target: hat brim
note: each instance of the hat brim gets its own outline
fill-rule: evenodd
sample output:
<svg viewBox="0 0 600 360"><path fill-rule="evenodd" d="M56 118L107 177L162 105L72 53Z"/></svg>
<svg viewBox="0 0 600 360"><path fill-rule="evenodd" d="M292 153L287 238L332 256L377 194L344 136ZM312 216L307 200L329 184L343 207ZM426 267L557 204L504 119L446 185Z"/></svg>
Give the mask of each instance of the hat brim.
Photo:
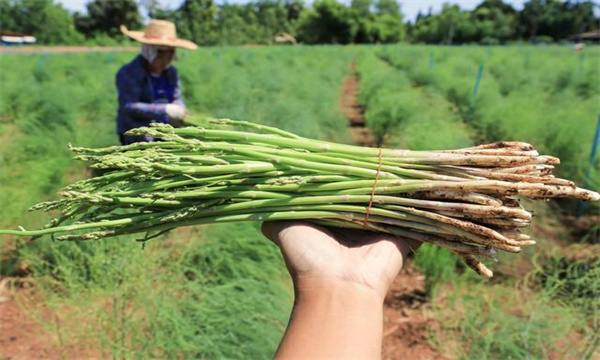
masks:
<svg viewBox="0 0 600 360"><path fill-rule="evenodd" d="M154 39L145 37L144 33L140 31L131 31L127 29L124 25L121 25L120 30L123 34L138 42L145 44L151 45L162 46L167 46L187 49L190 50L195 50L199 47L194 42L182 39L174 38L176 39Z"/></svg>

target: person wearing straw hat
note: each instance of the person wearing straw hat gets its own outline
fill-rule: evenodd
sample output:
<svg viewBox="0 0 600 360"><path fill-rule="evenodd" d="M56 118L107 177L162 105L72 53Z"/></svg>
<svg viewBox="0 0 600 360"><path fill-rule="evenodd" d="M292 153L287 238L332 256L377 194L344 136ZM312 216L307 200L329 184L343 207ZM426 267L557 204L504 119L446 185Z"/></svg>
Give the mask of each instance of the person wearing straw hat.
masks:
<svg viewBox="0 0 600 360"><path fill-rule="evenodd" d="M118 91L119 108L117 118L117 132L123 145L145 141L154 141L151 137L124 135L128 130L149 125L154 122L170 123L175 125L181 122L188 113L182 99L180 81L176 68L171 64L175 56L176 48L193 50L197 49L197 45L190 41L177 38L175 23L163 20L151 20L144 31L130 31L122 24L120 28L121 32L132 39L142 44L141 53L132 61L121 68L118 72L116 78L116 84Z"/></svg>

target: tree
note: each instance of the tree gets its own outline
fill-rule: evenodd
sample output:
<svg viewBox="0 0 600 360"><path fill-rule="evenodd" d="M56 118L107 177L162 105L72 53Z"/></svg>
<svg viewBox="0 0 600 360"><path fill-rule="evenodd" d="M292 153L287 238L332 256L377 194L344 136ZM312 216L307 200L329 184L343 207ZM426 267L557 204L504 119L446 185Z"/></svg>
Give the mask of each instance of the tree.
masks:
<svg viewBox="0 0 600 360"><path fill-rule="evenodd" d="M169 10L163 9L159 7L159 8L152 9L151 13L150 18L154 19L171 21L172 22L179 25L181 16L180 17L180 12L176 10Z"/></svg>
<svg viewBox="0 0 600 360"><path fill-rule="evenodd" d="M401 13L399 4L394 0L377 0L375 4L376 13L380 15L388 14L393 16L403 18ZM419 13L420 15L420 10Z"/></svg>
<svg viewBox="0 0 600 360"><path fill-rule="evenodd" d="M220 6L217 18L218 25L217 34L219 44L236 44L255 43L266 44L271 43L275 35L283 32L291 34L295 34L298 20L304 10L301 0L259 0L258 2L243 4L224 4Z"/></svg>
<svg viewBox="0 0 600 360"><path fill-rule="evenodd" d="M252 32L251 27L256 25L256 21L249 23L244 20L244 11L246 11L245 6L225 4L220 7L218 16L219 20L219 44L224 45L240 45L256 41L257 40L251 37Z"/></svg>
<svg viewBox="0 0 600 360"><path fill-rule="evenodd" d="M53 0L0 0L0 23L2 30L20 32L33 35L36 37L39 43L48 44L74 44L83 40L82 36L76 32L71 16L60 4L56 4Z"/></svg>
<svg viewBox="0 0 600 360"><path fill-rule="evenodd" d="M439 16L423 16L417 20L411 30L411 37L414 42L432 43L436 44L441 42L439 32Z"/></svg>
<svg viewBox="0 0 600 360"><path fill-rule="evenodd" d="M372 0L352 0L350 6L350 10L353 26L354 37L353 42L358 43L371 43L375 42L376 34L376 30L374 24L374 17L371 12Z"/></svg>
<svg viewBox="0 0 600 360"><path fill-rule="evenodd" d="M473 21L470 13L461 11L458 5L454 5L444 4L441 13L435 15L431 14L420 18L413 28L413 37L415 40L429 43L444 44L450 45L456 43L460 43L476 41L477 28Z"/></svg>
<svg viewBox="0 0 600 360"><path fill-rule="evenodd" d="M142 27L141 17L135 0L94 0L87 4L88 15L75 14L75 24L77 29L87 37L94 37L101 34L105 34L111 37L116 38L121 36L119 28L122 24L131 29L138 29Z"/></svg>
<svg viewBox="0 0 600 360"><path fill-rule="evenodd" d="M440 29L443 40L444 43L449 45L452 44L457 27L462 19L461 13L460 9L458 5L454 5L444 4L441 14L439 15L440 19Z"/></svg>
<svg viewBox="0 0 600 360"><path fill-rule="evenodd" d="M524 4L523 10L519 14L520 29L523 35L531 41L534 40L538 32L539 27L542 22L544 17L546 16L545 12L547 11L546 6L546 0L531 0Z"/></svg>
<svg viewBox="0 0 600 360"><path fill-rule="evenodd" d="M289 22L293 24L298 20L299 20L301 14L304 10L304 2L301 0L285 0L284 3L287 10L287 17Z"/></svg>
<svg viewBox="0 0 600 360"><path fill-rule="evenodd" d="M299 22L298 37L300 41L310 44L321 44L325 43L342 44L350 44L354 39L355 31L350 10L345 6L334 0L316 0L312 10L304 12L301 16Z"/></svg>
<svg viewBox="0 0 600 360"><path fill-rule="evenodd" d="M595 4L590 0L587 1L579 1L573 2L569 1L567 6L572 17L571 35L584 32L593 30L599 28L599 20L594 15L594 7L599 6Z"/></svg>
<svg viewBox="0 0 600 360"><path fill-rule="evenodd" d="M524 4L524 9L519 13L519 18L521 35L533 42L537 36L550 37L555 40L567 38L572 35L581 32L592 30L597 27L597 20L594 15L594 3L591 1L569 1L563 2L556 0L531 0Z"/></svg>
<svg viewBox="0 0 600 360"><path fill-rule="evenodd" d="M376 15L374 24L375 32L375 42L380 43L395 43L404 40L405 35L405 31L404 26L402 23L402 18L385 13L380 15Z"/></svg>
<svg viewBox="0 0 600 360"><path fill-rule="evenodd" d="M375 8L376 10L374 22L375 22L376 42L387 43L394 43L403 40L405 35L405 29L402 21L403 19L399 4L394 0L378 0L375 4Z"/></svg>
<svg viewBox="0 0 600 360"><path fill-rule="evenodd" d="M259 0L256 4L256 13L258 21L269 43L271 38L277 34L283 32L289 33L293 29L288 19L288 8L286 8L285 4L279 0Z"/></svg>
<svg viewBox="0 0 600 360"><path fill-rule="evenodd" d="M184 38L188 38L200 45L213 45L217 43L217 21L218 9L212 0L185 0L181 7L179 8L180 16L178 23L178 30Z"/></svg>
<svg viewBox="0 0 600 360"><path fill-rule="evenodd" d="M597 29L597 22L594 16L594 4L590 1L569 1L563 2L553 1L549 1L543 18L540 24L538 32L541 35L549 36L555 39L563 39L578 33Z"/></svg>
<svg viewBox="0 0 600 360"><path fill-rule="evenodd" d="M516 35L517 18L515 9L510 5L505 3L501 0L485 0L475 8L472 14L477 27L476 41L488 42L499 42L503 43L510 39L514 39Z"/></svg>
<svg viewBox="0 0 600 360"><path fill-rule="evenodd" d="M371 14L372 1L370 0L351 0L350 7L355 14L359 16L365 17L369 17Z"/></svg>

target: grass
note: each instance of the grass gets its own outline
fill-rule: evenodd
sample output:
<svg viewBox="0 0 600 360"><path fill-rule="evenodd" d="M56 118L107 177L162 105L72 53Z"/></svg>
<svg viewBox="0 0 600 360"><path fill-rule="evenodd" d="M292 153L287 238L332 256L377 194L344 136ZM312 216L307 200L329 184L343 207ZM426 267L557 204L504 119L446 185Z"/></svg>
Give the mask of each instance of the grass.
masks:
<svg viewBox="0 0 600 360"><path fill-rule="evenodd" d="M268 358L274 352L285 326L290 308L292 294L283 274L284 266L277 249L261 236L254 225L234 224L227 226L193 229L185 237L183 232L176 232L165 238L150 243L142 250L141 244L126 238L90 243L47 243L48 250L28 248L20 252L36 277L36 290L59 316L86 320L86 331L82 331L82 326L71 324L62 328L61 338L83 340L94 338L100 351L116 358Z"/></svg>
<svg viewBox="0 0 600 360"><path fill-rule="evenodd" d="M511 260L507 257L500 257L499 277L491 282L481 281L467 272L459 276L448 273L448 267L432 267L430 262L420 260L431 284L430 291L434 308L434 317L441 325L440 329L433 331L430 338L440 352L451 354L451 358L474 359L593 358L599 347L598 339L600 279L599 275L600 261L591 259L569 260L552 241L537 233L539 251L520 255L525 259ZM442 262L446 257L436 257Z"/></svg>
<svg viewBox="0 0 600 360"><path fill-rule="evenodd" d="M465 359L520 359L543 358L581 358L586 342L593 335L586 325L585 317L573 306L557 300L543 290L535 292L528 287L513 283L498 284L490 288L489 284L458 279L437 292L432 301L435 306L436 319L443 326L435 335L438 349L443 353L452 352L451 357Z"/></svg>

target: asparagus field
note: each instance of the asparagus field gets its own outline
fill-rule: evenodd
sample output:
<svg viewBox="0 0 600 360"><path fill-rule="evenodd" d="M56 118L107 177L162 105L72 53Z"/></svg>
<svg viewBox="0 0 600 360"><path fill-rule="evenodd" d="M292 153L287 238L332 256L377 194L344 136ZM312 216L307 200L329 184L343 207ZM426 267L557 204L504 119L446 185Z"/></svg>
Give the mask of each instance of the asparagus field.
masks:
<svg viewBox="0 0 600 360"><path fill-rule="evenodd" d="M194 121L194 127L157 126L139 130L164 141L119 147L114 133L117 102L114 75L135 53L77 54L0 54L0 82L0 229L16 229L2 232L1 275L17 285L22 277L33 284L37 303L30 304L28 293L14 292L26 314L51 332L46 337L59 357L188 358L271 358L284 330L293 295L278 249L260 235L256 222L271 219L310 219L321 224L382 231L430 243L418 249L414 263L425 274L433 324L426 342L449 358L591 358L598 350L600 294L600 261L591 249L576 258L568 251L573 243L597 243L594 221L599 202L585 202L583 218L593 225L576 234L567 220L581 200L598 200L599 163L590 159L600 97L597 47L578 53L567 47L433 47L399 46L213 48L180 54L176 65L182 77L184 101L197 119L224 118L245 120ZM339 105L341 86L346 76L357 76L363 115L382 149L354 147ZM467 265L486 277L492 276L484 261L495 273L491 282L464 270ZM516 197L533 199L564 198L550 203L524 200L519 204ZM39 236L35 242L19 235Z"/></svg>

